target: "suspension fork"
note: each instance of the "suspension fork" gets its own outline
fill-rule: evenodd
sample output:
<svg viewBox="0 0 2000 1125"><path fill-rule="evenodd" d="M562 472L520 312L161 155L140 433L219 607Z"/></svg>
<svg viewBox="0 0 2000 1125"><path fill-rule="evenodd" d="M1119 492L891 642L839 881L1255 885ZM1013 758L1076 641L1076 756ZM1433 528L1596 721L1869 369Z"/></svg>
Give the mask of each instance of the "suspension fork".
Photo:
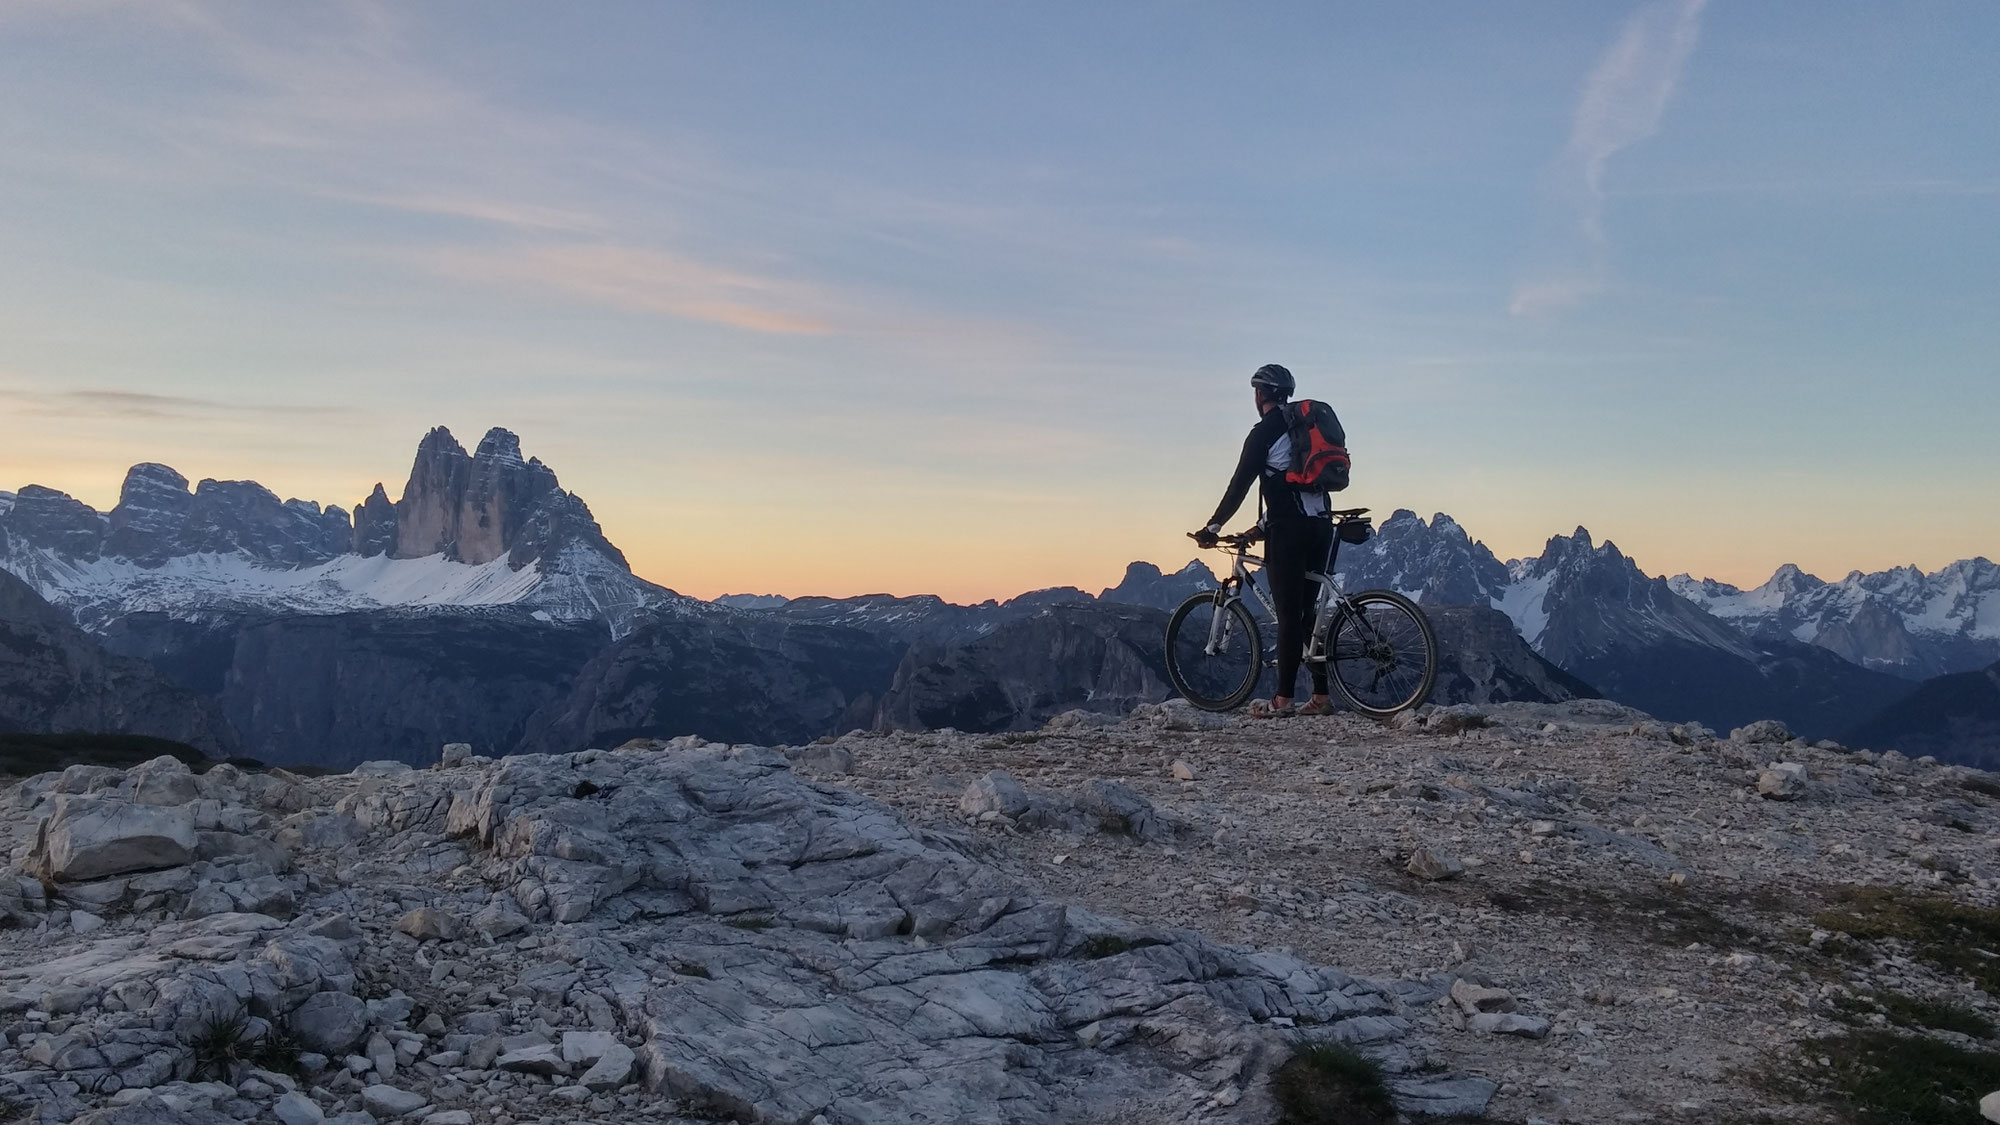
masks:
<svg viewBox="0 0 2000 1125"><path fill-rule="evenodd" d="M1211 619L1208 639L1204 649L1205 655L1214 656L1220 652L1226 635L1229 618L1229 605L1242 601L1242 592L1248 583L1249 577L1244 564L1245 548L1239 547L1231 575L1224 579L1213 595L1216 610Z"/></svg>
<svg viewBox="0 0 2000 1125"><path fill-rule="evenodd" d="M1205 655L1214 656L1220 652L1226 635L1229 618L1229 606L1240 599L1240 578L1233 574L1212 594L1216 611L1211 618L1207 642L1204 648Z"/></svg>

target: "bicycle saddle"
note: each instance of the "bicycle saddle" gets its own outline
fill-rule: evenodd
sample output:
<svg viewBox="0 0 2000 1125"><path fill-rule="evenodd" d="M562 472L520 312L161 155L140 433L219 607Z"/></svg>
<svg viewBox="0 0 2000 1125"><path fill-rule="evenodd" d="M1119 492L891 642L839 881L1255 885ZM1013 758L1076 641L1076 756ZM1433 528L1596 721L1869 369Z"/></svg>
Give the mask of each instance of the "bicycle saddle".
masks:
<svg viewBox="0 0 2000 1125"><path fill-rule="evenodd" d="M1328 517L1336 520L1356 518L1368 512L1369 508L1357 508L1353 509L1334 510L1327 513Z"/></svg>

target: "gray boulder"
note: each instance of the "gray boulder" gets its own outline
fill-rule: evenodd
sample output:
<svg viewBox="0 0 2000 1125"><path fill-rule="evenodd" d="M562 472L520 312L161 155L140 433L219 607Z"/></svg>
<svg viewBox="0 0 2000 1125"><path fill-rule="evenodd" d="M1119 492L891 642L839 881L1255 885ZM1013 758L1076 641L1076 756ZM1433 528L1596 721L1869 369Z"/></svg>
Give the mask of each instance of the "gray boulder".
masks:
<svg viewBox="0 0 2000 1125"><path fill-rule="evenodd" d="M1171 838L1171 830L1150 802L1127 785L1102 779L1092 779L1083 783L1076 803L1080 812L1096 821L1099 829L1124 834L1147 841Z"/></svg>
<svg viewBox="0 0 2000 1125"><path fill-rule="evenodd" d="M396 1118L409 1113L427 1104L428 1100L421 1094L382 1084L365 1087L361 1094L364 1110L378 1118Z"/></svg>
<svg viewBox="0 0 2000 1125"><path fill-rule="evenodd" d="M578 1080L579 1084L595 1093L604 1093L616 1090L630 1079L636 1060L635 1052L622 1044L612 1043Z"/></svg>
<svg viewBox="0 0 2000 1125"><path fill-rule="evenodd" d="M1800 763L1780 762L1761 771L1756 787L1759 795L1767 799L1786 801L1795 800L1804 795L1808 776L1807 768Z"/></svg>
<svg viewBox="0 0 2000 1125"><path fill-rule="evenodd" d="M309 996L290 1016L292 1030L306 1049L330 1056L344 1056L362 1037L368 1026L368 1013L364 1002L355 996L333 991L322 991Z"/></svg>
<svg viewBox="0 0 2000 1125"><path fill-rule="evenodd" d="M508 1051L498 1057L495 1064L501 1070L541 1075L568 1075L571 1071L570 1064L566 1062L557 1047L547 1043L541 1043Z"/></svg>
<svg viewBox="0 0 2000 1125"><path fill-rule="evenodd" d="M194 859L199 843L192 814L185 807L167 808L96 796L62 795L55 797L52 814L42 826L34 847L30 865L57 882L83 881L186 864Z"/></svg>
<svg viewBox="0 0 2000 1125"><path fill-rule="evenodd" d="M1442 881L1456 878L1464 873L1463 862L1439 848L1425 846L1415 849L1406 865L1407 872L1417 878L1427 881Z"/></svg>
<svg viewBox="0 0 2000 1125"><path fill-rule="evenodd" d="M617 1037L610 1032L600 1031L565 1031L562 1036L561 1055L565 1062L572 1065L581 1064L587 1066L596 1062L618 1044Z"/></svg>
<svg viewBox="0 0 2000 1125"><path fill-rule="evenodd" d="M318 1125L325 1120L323 1111L308 1097L296 1090L286 1093L277 1100L272 1110L274 1116L284 1125Z"/></svg>
<svg viewBox="0 0 2000 1125"><path fill-rule="evenodd" d="M1732 730L1729 737L1730 741L1746 745L1771 744L1784 744L1793 740L1794 734L1782 721L1770 719L1756 721Z"/></svg>
<svg viewBox="0 0 2000 1125"><path fill-rule="evenodd" d="M173 806L184 804L201 796L199 785L187 765L170 755L163 755L132 768L127 773L123 788L134 802L148 805Z"/></svg>
<svg viewBox="0 0 2000 1125"><path fill-rule="evenodd" d="M960 799L959 810L967 816L978 816L991 812L1011 818L1018 817L1030 807L1031 801L1025 789L1005 771L995 770L969 784Z"/></svg>

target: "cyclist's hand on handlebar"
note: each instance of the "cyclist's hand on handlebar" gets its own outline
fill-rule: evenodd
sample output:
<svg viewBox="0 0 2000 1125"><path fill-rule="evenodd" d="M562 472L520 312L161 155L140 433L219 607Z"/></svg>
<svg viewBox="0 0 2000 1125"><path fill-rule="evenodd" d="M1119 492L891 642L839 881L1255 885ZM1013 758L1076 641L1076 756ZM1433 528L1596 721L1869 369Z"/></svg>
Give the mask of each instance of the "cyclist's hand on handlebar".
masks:
<svg viewBox="0 0 2000 1125"><path fill-rule="evenodd" d="M1218 545L1219 539L1214 531L1206 527L1200 530L1190 533L1190 536L1200 548L1212 548Z"/></svg>

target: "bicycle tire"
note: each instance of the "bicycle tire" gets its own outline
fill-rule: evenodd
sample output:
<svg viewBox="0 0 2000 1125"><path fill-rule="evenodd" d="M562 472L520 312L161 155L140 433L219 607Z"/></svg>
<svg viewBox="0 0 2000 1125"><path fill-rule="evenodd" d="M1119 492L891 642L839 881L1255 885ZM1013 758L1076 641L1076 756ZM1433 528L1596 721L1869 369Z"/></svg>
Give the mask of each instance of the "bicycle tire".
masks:
<svg viewBox="0 0 2000 1125"><path fill-rule="evenodd" d="M1433 628L1418 604L1391 590L1369 590L1351 596L1330 625L1327 644L1329 681L1348 707L1363 714L1384 717L1421 705L1434 689L1438 672L1438 645ZM1368 686L1365 693L1359 693L1362 682Z"/></svg>
<svg viewBox="0 0 2000 1125"><path fill-rule="evenodd" d="M1256 621L1238 598L1220 602L1220 611L1228 615L1224 636L1227 656L1205 652L1214 613L1218 611L1218 595L1211 593L1191 596L1174 611L1167 626L1165 641L1165 664L1173 687L1184 699L1201 710L1221 712L1239 707L1255 692L1263 670L1263 645ZM1231 643L1231 629L1240 640Z"/></svg>

